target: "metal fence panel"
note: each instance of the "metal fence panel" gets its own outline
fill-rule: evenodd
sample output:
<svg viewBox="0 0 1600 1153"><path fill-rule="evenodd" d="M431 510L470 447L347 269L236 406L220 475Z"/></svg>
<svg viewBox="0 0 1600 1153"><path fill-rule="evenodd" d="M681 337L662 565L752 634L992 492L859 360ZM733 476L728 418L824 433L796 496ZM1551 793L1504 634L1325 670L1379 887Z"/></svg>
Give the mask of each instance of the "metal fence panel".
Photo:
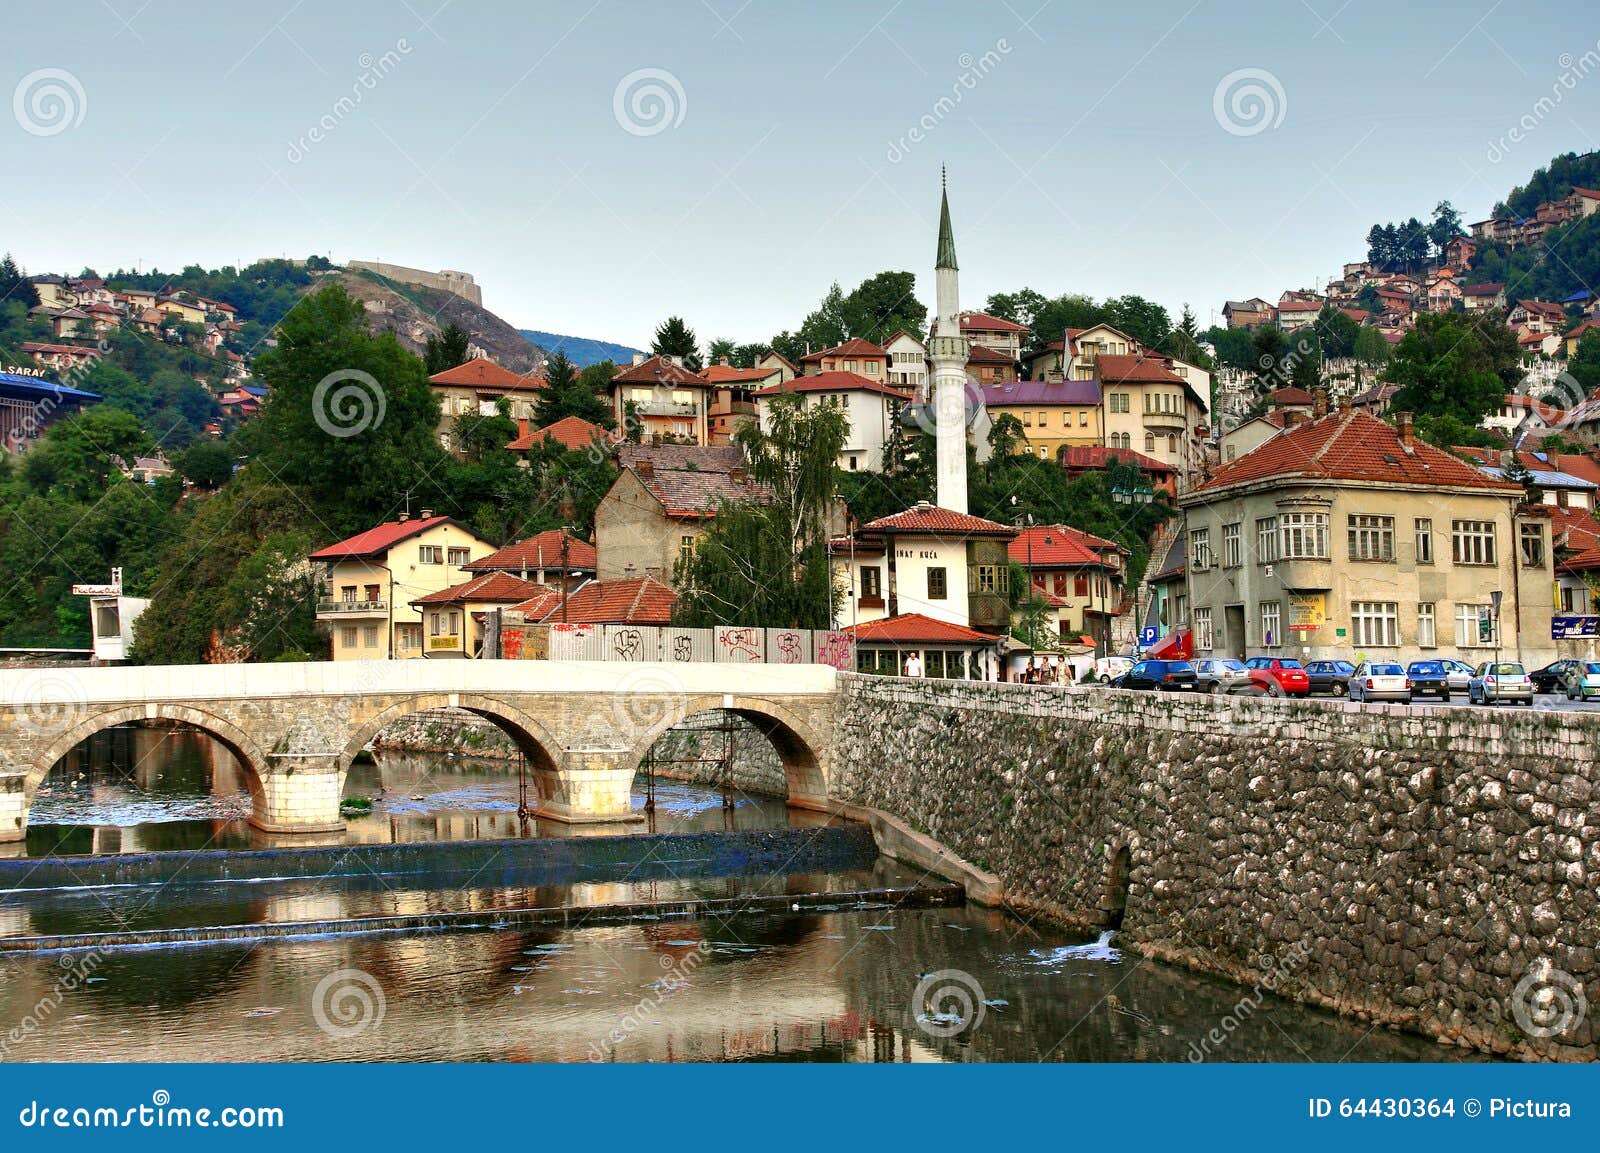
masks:
<svg viewBox="0 0 1600 1153"><path fill-rule="evenodd" d="M856 660L854 633L831 630L818 630L814 636L814 660L818 663L828 665L844 671L854 671Z"/></svg>
<svg viewBox="0 0 1600 1153"><path fill-rule="evenodd" d="M565 623L554 623L549 626L549 660L606 660L602 627L597 625Z"/></svg>
<svg viewBox="0 0 1600 1153"><path fill-rule="evenodd" d="M812 635L810 630L792 629L765 629L765 663L789 665L809 663L812 658Z"/></svg>
<svg viewBox="0 0 1600 1153"><path fill-rule="evenodd" d="M764 630L760 628L739 626L715 626L715 637L714 660L727 663L764 663L765 651Z"/></svg>
<svg viewBox="0 0 1600 1153"><path fill-rule="evenodd" d="M636 625L606 625L603 660L625 662L652 662L661 660L661 630L659 626Z"/></svg>
<svg viewBox="0 0 1600 1153"><path fill-rule="evenodd" d="M714 630L707 628L684 628L669 627L661 629L661 660L671 662L686 662L705 663L713 661L715 644Z"/></svg>

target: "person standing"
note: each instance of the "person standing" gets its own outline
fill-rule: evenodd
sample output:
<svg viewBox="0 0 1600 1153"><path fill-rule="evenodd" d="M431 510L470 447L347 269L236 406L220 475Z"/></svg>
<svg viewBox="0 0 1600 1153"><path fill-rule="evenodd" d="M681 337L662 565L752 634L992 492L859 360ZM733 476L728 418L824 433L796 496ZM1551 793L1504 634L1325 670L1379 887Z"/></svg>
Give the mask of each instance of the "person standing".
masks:
<svg viewBox="0 0 1600 1153"><path fill-rule="evenodd" d="M910 678L920 678L924 677L923 664L918 652L913 651L908 656L904 665L904 676Z"/></svg>

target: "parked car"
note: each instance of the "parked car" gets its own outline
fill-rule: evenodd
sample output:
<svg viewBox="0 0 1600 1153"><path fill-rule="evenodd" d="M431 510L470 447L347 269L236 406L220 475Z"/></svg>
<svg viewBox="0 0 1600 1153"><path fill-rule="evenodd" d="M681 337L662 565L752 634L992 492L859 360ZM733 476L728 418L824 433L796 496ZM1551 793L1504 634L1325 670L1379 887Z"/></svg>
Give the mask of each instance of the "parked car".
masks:
<svg viewBox="0 0 1600 1153"><path fill-rule="evenodd" d="M1144 690L1171 691L1192 690L1196 689L1197 679L1194 669L1188 661L1146 660L1135 664L1126 672L1112 682L1114 687Z"/></svg>
<svg viewBox="0 0 1600 1153"><path fill-rule="evenodd" d="M1411 684L1404 668L1397 663L1364 661L1353 672L1346 693L1351 701L1364 701L1383 700L1405 702L1411 701Z"/></svg>
<svg viewBox="0 0 1600 1153"><path fill-rule="evenodd" d="M1600 697L1600 662L1590 661L1573 661L1568 671L1565 687L1566 698L1570 700L1587 700L1593 697Z"/></svg>
<svg viewBox="0 0 1600 1153"><path fill-rule="evenodd" d="M1448 702L1452 691L1448 672L1442 660L1422 660L1412 662L1406 669L1406 675L1410 682L1412 698L1418 695L1439 697L1441 701Z"/></svg>
<svg viewBox="0 0 1600 1153"><path fill-rule="evenodd" d="M1130 658L1118 656L1108 656L1096 659L1094 666L1094 680L1102 684L1110 684L1131 669L1135 662Z"/></svg>
<svg viewBox="0 0 1600 1153"><path fill-rule="evenodd" d="M1528 673L1534 692L1543 693L1554 693L1565 688L1569 671L1580 662L1570 659L1563 659L1554 662Z"/></svg>
<svg viewBox="0 0 1600 1153"><path fill-rule="evenodd" d="M1526 705L1532 706L1534 693L1533 682L1521 664L1513 662L1489 662L1481 663L1469 685L1469 701L1490 706L1503 700L1520 701Z"/></svg>
<svg viewBox="0 0 1600 1153"><path fill-rule="evenodd" d="M1240 660L1228 658L1207 658L1193 662L1199 690L1210 693L1229 693L1236 689L1249 687L1252 683L1250 672Z"/></svg>
<svg viewBox="0 0 1600 1153"><path fill-rule="evenodd" d="M1274 657L1251 657L1244 663L1250 672L1253 685L1273 696L1307 697L1310 693L1310 682L1306 670L1298 659Z"/></svg>
<svg viewBox="0 0 1600 1153"><path fill-rule="evenodd" d="M1318 660L1309 662L1305 666L1311 693L1325 692L1341 696L1345 695L1350 676L1354 673L1355 667L1351 662L1340 660Z"/></svg>
<svg viewBox="0 0 1600 1153"><path fill-rule="evenodd" d="M1452 693L1466 693L1471 679L1474 674L1473 667L1459 660L1451 658L1443 658L1440 662L1445 668Z"/></svg>

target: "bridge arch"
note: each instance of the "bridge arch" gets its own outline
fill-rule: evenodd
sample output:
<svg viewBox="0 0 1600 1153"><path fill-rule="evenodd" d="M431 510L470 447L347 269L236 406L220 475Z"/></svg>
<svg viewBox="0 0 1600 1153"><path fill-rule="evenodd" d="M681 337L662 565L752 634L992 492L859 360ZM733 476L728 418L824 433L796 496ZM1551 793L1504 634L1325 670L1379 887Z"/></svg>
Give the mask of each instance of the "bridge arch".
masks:
<svg viewBox="0 0 1600 1153"><path fill-rule="evenodd" d="M520 708L494 696L468 693L435 693L410 696L391 703L354 730L341 751L339 762L341 784L354 758L384 729L408 716L425 711L454 708L469 712L493 723L510 737L527 758L530 769L555 768L563 746L541 722Z"/></svg>
<svg viewBox="0 0 1600 1153"><path fill-rule="evenodd" d="M254 737L233 723L214 713L194 706L169 703L149 703L124 706L95 713L80 720L43 747L36 761L26 772L24 794L30 801L40 784L57 762L79 744L102 731L122 725L142 721L162 721L185 724L204 732L228 749L239 763L254 803L259 805L262 795L261 775L266 762L265 754Z"/></svg>
<svg viewBox="0 0 1600 1153"><path fill-rule="evenodd" d="M822 802L829 795L826 763L819 751L828 748L827 742L808 720L794 710L765 697L703 694L676 699L665 708L661 717L646 730L630 752L627 767L635 772L658 739L669 730L696 714L719 710L732 713L752 723L772 743L783 765L790 803Z"/></svg>

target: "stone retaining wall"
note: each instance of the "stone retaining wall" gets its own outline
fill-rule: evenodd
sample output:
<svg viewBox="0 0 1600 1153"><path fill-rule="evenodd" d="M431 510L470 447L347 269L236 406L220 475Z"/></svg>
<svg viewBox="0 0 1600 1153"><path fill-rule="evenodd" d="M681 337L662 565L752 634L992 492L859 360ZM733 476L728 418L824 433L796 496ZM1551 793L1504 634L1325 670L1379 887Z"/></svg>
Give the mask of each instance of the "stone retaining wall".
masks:
<svg viewBox="0 0 1600 1153"><path fill-rule="evenodd" d="M1166 695L848 676L841 678L832 790L836 797L893 813L1000 878L1013 908L1088 929L1121 919L1121 942L1137 951L1380 1023L1421 1031L1453 1043L1522 1056L1596 1058L1594 1014L1575 1012L1585 984L1600 998L1596 877L1600 875L1600 809L1595 788L1600 716L1522 708L1401 710L1375 705Z"/></svg>

